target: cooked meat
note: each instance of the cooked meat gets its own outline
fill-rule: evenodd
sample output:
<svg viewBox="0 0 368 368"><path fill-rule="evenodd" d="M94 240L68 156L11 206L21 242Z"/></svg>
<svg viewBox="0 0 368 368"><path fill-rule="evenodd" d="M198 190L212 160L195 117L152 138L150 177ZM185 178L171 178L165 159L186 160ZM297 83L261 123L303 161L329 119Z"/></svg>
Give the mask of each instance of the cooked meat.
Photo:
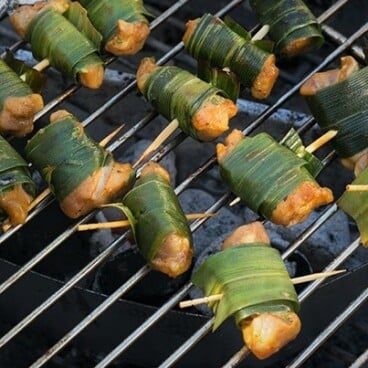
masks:
<svg viewBox="0 0 368 368"><path fill-rule="evenodd" d="M105 47L106 51L110 52L115 55L133 55L142 49L147 38L150 32L150 28L146 23L142 22L138 22L130 23L120 19L118 19L116 34L106 43Z"/></svg>
<svg viewBox="0 0 368 368"><path fill-rule="evenodd" d="M157 163L152 161L150 161L144 165L141 171L141 177L143 177L151 174L155 174L159 175L163 178L170 184L170 176L167 170Z"/></svg>
<svg viewBox="0 0 368 368"><path fill-rule="evenodd" d="M299 333L301 328L301 322L297 314L293 312L274 312L272 313L263 313L252 318L244 320L241 324L243 339L247 346L258 359L265 359L274 354L291 341L294 340Z"/></svg>
<svg viewBox="0 0 368 368"><path fill-rule="evenodd" d="M277 352L290 341L296 338L301 329L301 323L299 318L296 313L290 311L288 312L280 312L264 313L247 318L241 322L241 328L244 342L257 358L261 359L265 359ZM234 246L242 245L250 243L259 242L270 244L269 236L261 222L254 222L237 228L224 242L222 249Z"/></svg>
<svg viewBox="0 0 368 368"><path fill-rule="evenodd" d="M244 137L244 134L239 130L235 129L229 133L224 140L224 144L220 143L216 145L216 147L217 157L218 161L222 161L235 147Z"/></svg>
<svg viewBox="0 0 368 368"><path fill-rule="evenodd" d="M355 59L351 56L341 57L341 67L338 69L331 70L314 74L314 75L305 82L300 89L300 94L304 96L308 96L315 95L319 91L327 87L335 84L347 78L355 71L359 70L359 65Z"/></svg>
<svg viewBox="0 0 368 368"><path fill-rule="evenodd" d="M282 55L283 54L289 57L297 56L298 55L306 52L310 50L314 43L313 38L307 37L303 37L301 38L295 39L295 40L286 45L282 51Z"/></svg>
<svg viewBox="0 0 368 368"><path fill-rule="evenodd" d="M89 88L92 89L98 89L102 85L104 78L104 69L103 65L97 64L99 65L89 65L84 68L82 72L79 72L78 77L79 82L84 86Z"/></svg>
<svg viewBox="0 0 368 368"><path fill-rule="evenodd" d="M32 94L28 96L18 97L9 97L6 99L0 112L0 131L4 133L8 133L18 137L23 137L33 130L33 123L34 115L44 107L42 96L38 94Z"/></svg>
<svg viewBox="0 0 368 368"><path fill-rule="evenodd" d="M23 188L23 186L19 184L16 184L13 189L5 192L0 195L0 208L6 212L9 217L10 221L12 225L16 225L24 223L28 213L29 206L33 199Z"/></svg>
<svg viewBox="0 0 368 368"><path fill-rule="evenodd" d="M123 194L131 181L132 169L131 165L127 163L112 162L107 166L101 167L85 180L60 203L61 210L70 218L77 218L87 213L103 204L107 203Z"/></svg>
<svg viewBox="0 0 368 368"><path fill-rule="evenodd" d="M273 222L285 226L290 226L303 221L307 218L312 211L320 206L327 204L333 201L333 193L329 188L321 187L316 183L311 181L307 181L301 183L292 193L288 195L286 199L279 203L272 213L271 220Z"/></svg>
<svg viewBox="0 0 368 368"><path fill-rule="evenodd" d="M236 105L230 100L218 95L214 95L208 99L202 104L200 109L193 117L192 123L197 133L199 139L203 141L212 141L229 129L229 120L236 115L238 110Z"/></svg>
<svg viewBox="0 0 368 368"><path fill-rule="evenodd" d="M183 43L186 44L187 44L193 33L195 29L200 21L200 17L196 19L187 21L186 25L186 29L184 34L182 38Z"/></svg>
<svg viewBox="0 0 368 368"><path fill-rule="evenodd" d="M141 61L136 73L137 84L139 91L143 93L144 87L146 83L147 80L153 71L160 67L156 64L154 57L146 57L141 60Z"/></svg>
<svg viewBox="0 0 368 368"><path fill-rule="evenodd" d="M266 60L260 73L256 78L253 83L251 90L252 96L258 99L264 99L268 97L271 92L274 85L279 75L279 70L274 63L276 62L275 55L271 54Z"/></svg>
<svg viewBox="0 0 368 368"><path fill-rule="evenodd" d="M226 238L222 245L222 250L233 246L251 243L261 242L262 243L270 244L270 240L266 230L261 222L256 221L239 227Z"/></svg>
<svg viewBox="0 0 368 368"><path fill-rule="evenodd" d="M170 233L165 239L151 263L152 268L164 273L171 277L175 278L183 273L188 270L191 264L192 258L192 251L190 242L187 238L174 233Z"/></svg>

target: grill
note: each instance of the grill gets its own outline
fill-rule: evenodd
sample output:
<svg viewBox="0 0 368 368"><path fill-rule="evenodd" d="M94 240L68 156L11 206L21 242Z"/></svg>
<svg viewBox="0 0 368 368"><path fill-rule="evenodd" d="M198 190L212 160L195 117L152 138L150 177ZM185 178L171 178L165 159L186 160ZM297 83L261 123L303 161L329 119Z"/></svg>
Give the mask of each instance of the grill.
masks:
<svg viewBox="0 0 368 368"><path fill-rule="evenodd" d="M199 314L178 311L174 308L193 289L190 282L183 283L176 292L158 305L153 306L124 300L127 293L133 292L152 272L146 264L138 268L107 297L86 290L87 280L100 266L113 257L129 235L129 231L121 234L86 263L72 261L76 257L71 244L78 235L76 231L78 225L92 220L97 213L92 213L75 222L65 220L59 212L52 196L47 196L29 215L25 224L16 226L0 236L3 257L12 260L12 253L23 251L21 267L3 259L0 283L0 300L3 318L7 320L1 331L0 343L2 354L24 334L46 337L41 349L32 351L32 367L51 366L63 366L60 355L66 346L73 352L89 348L95 351L96 367L101 368L110 365L125 367L152 366L197 366L202 365L232 367L243 364L247 366L265 366L248 357L249 351L242 344L232 323L228 323L216 333L210 335L213 319ZM314 281L299 292L303 310L319 312L329 300L338 307L334 316L328 312L320 314L331 317L313 328L304 324L306 334L266 364L271 366L282 359L282 365L289 367L300 367L364 305L368 298L366 264L322 286L323 280ZM359 1L338 0L318 17L329 44L326 55L322 60L313 55L303 57L308 67L299 80L284 68L281 77L288 87L268 106L243 100L239 102L240 112L252 107L254 114L248 123L239 122L246 136L258 129L269 131L268 121L285 119L296 107L295 96L302 83L314 73L324 69L344 53L349 53L361 61L365 58L358 41L368 30L368 23L356 24L356 30L346 35L339 32L335 26L351 6L359 6ZM96 137L101 133L96 121L108 115L115 105L129 103L129 97L136 95L136 82L120 72L113 74L116 68L134 71L141 56L116 61L113 57L106 62L112 70L107 76L113 83L114 91L108 90L94 98L92 94L72 85L54 95L36 117L36 126L54 107L67 106L76 94L85 93L91 110L81 123ZM186 16L192 9L190 0L183 0L175 2L163 1L149 8L158 16L151 23L152 30L168 27L177 28L182 32ZM137 115L134 111L120 120L127 121L123 134L109 145L108 149L114 152L129 146L129 141L139 136L141 131L156 122L157 113L145 104L141 110L149 112L133 121ZM295 235L282 254L284 261L293 256L310 237L318 233L325 224L331 221L338 210L336 203L325 207L300 235ZM172 61L192 68L194 62L183 52L183 43L171 46L153 33L147 47L162 55L157 62L162 65ZM176 188L177 195L184 192L216 166L215 156L210 156L183 178ZM197 15L210 11L220 16L230 13L236 17L246 6L242 0L228 2L216 2L217 9L207 1L199 1ZM357 237L324 266L324 271L335 270L362 247ZM153 159L159 161L190 139L182 133L178 133L154 154ZM42 275L42 266L47 260L65 273L63 282ZM205 211L217 212L234 198L229 192L221 192ZM347 359L351 367L361 367L368 363L368 351L365 346L360 353ZM315 124L314 119L303 115L297 126L299 133L309 135ZM30 255L21 244L27 238L41 243ZM196 231L213 219L200 219L191 224L192 231ZM334 161L334 152L327 152L323 160L327 169ZM9 49L23 51L23 42L15 42ZM56 231L49 230L48 221L58 222ZM13 363L12 367L27 365L31 362ZM32 348L26 345L20 355ZM1 29L4 34L8 32L5 24ZM86 366L83 362L74 366ZM259 28L254 24L253 32ZM305 318L318 318L310 315Z"/></svg>

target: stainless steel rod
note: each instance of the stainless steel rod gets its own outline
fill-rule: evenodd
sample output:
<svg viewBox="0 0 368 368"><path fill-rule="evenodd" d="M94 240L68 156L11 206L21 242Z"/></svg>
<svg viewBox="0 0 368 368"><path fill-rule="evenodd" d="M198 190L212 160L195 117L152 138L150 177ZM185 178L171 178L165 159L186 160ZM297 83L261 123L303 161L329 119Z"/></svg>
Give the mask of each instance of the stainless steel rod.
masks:
<svg viewBox="0 0 368 368"><path fill-rule="evenodd" d="M358 368L362 367L367 364L368 360L368 349L367 349L351 364L349 368Z"/></svg>

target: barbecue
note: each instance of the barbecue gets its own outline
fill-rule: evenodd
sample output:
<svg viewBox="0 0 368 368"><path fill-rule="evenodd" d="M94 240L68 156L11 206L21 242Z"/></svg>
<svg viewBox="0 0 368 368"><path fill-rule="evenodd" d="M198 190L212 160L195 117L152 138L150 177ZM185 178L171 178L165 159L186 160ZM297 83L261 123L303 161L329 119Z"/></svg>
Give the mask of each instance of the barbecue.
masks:
<svg viewBox="0 0 368 368"><path fill-rule="evenodd" d="M302 288L297 288L302 326L299 336L268 360L258 363L251 355L233 324L225 322L212 334L214 318L199 309L182 311L177 308L178 303L194 291L188 272L173 280L155 272L138 256L129 230L102 233L102 241L93 244L91 238L101 233L90 234L77 232L79 225L94 222L101 216L111 216L107 211L93 211L73 221L62 214L53 195L49 194L31 210L24 224L13 226L0 236L1 254L0 284L2 319L0 339L2 366L108 366L138 367L151 366L281 366L300 367L316 352L347 321L351 322L368 297L366 255L355 224L350 219L341 227L346 235L351 227L352 239L347 235L341 248L330 258L312 258L306 245L316 235L325 233L327 226L343 215L336 202L327 205L308 219L307 225L299 234L291 228L292 237L281 250L282 259L290 261L297 257L302 273L337 270L343 263L356 261L355 255L359 253L363 260L358 269L348 267L349 272L324 284L321 278ZM100 141L123 123L123 129L105 147L122 161L133 163L141 152L133 151L134 145L139 146L143 138L152 140L168 124L138 92L135 74L142 57L154 55L160 67L168 63L195 73L195 61L185 51L181 40L188 20L210 13L222 19L228 14L254 35L261 27L246 1L192 3L188 0L175 2L163 0L159 2L144 1L146 9L157 17L150 22L150 34L143 49L137 55L121 58L109 57L105 59L105 80L100 89L92 91L73 83L73 78L63 76L53 68L48 69L44 96L45 106L35 117L35 133L48 124L50 113L64 108L71 111L95 140ZM245 136L254 136L261 131L267 131L279 142L292 125L306 143L322 135L297 91L314 73L334 68L342 55L352 54L361 65L365 63L360 41L368 30L367 19L358 19L353 28L341 29L338 21L357 5L364 9L365 3L357 0L341 0L322 7L310 0L326 41L320 50L277 63L280 69L280 75L270 96L261 103L254 101L247 90L242 91L237 104L239 112L230 125L241 130ZM150 157L169 169L171 176L175 177L174 152L177 166L185 160L189 166L178 171L175 191L180 201L189 198L183 207L185 213L195 212L220 213L217 217L201 218L192 223L194 264L218 234L207 230L216 222L225 237L229 228L223 229L227 220L233 231L238 224L233 221L235 217L249 223L252 213L241 204L228 206L235 196L220 182L215 155L215 144L198 142L177 129L172 137ZM337 185L333 189L335 200L340 197L346 185L353 181L353 174L341 166L328 143L317 155L325 165L317 180L325 186ZM30 57L29 46L10 30L8 16L0 22L0 31L7 35L3 44L19 55ZM344 357L346 365L364 366L368 359L366 342L362 338ZM41 194L45 185L32 166L33 178ZM22 153L27 142L11 138L10 143ZM333 166L342 172L338 177L329 177ZM341 239L331 238L330 243L338 243ZM276 240L276 232L271 232L271 240ZM266 228L275 228L266 220ZM114 264L116 269L105 274ZM299 109L308 113L296 113ZM248 19L243 13L253 17Z"/></svg>

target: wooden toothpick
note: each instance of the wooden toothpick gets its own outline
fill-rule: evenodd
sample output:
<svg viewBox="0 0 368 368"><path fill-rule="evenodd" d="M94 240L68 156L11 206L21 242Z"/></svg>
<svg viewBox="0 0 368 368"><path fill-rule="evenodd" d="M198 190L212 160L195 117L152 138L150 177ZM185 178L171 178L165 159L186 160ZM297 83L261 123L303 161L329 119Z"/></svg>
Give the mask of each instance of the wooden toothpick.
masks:
<svg viewBox="0 0 368 368"><path fill-rule="evenodd" d="M327 272L316 273L295 278L291 279L293 284L298 284L313 281L318 279L325 278L346 272L343 268L342 270L338 270ZM183 301L179 303L179 308L185 308L193 306L202 304L206 304L212 302L221 300L223 296L222 292L221 294L216 294L206 297Z"/></svg>
<svg viewBox="0 0 368 368"><path fill-rule="evenodd" d="M173 119L169 124L155 139L149 146L142 154L136 162L134 163L133 168L135 168L143 161L153 153L161 144L165 142L167 138L169 138L178 127L179 123L177 119Z"/></svg>
<svg viewBox="0 0 368 368"><path fill-rule="evenodd" d="M235 205L241 201L241 198L240 197L236 197L234 200L229 203L230 208L231 207Z"/></svg>
<svg viewBox="0 0 368 368"><path fill-rule="evenodd" d="M330 130L317 139L305 148L307 152L312 153L319 149L321 147L333 138L335 137L338 132L337 130Z"/></svg>
<svg viewBox="0 0 368 368"><path fill-rule="evenodd" d="M41 71L47 68L50 64L50 63L49 59L43 59L43 60L34 66L32 68L38 71Z"/></svg>
<svg viewBox="0 0 368 368"><path fill-rule="evenodd" d="M101 147L105 147L118 133L122 130L125 125L126 124L123 124L120 126L111 133L105 137L105 138L101 140L99 144Z"/></svg>
<svg viewBox="0 0 368 368"><path fill-rule="evenodd" d="M82 224L77 227L78 232L79 231L84 231L102 229L107 229L120 228L129 227L130 225L129 221L127 220L118 220L120 221L115 221L99 223ZM192 213L194 214L190 214L186 215L187 220L190 221L203 218L207 218L212 217L217 215L217 213Z"/></svg>
<svg viewBox="0 0 368 368"><path fill-rule="evenodd" d="M363 185L355 184L351 184L346 186L346 191L349 192L363 192L368 191L368 185L366 184L367 185L361 184Z"/></svg>
<svg viewBox="0 0 368 368"><path fill-rule="evenodd" d="M262 40L268 33L270 29L270 26L268 25L264 25L252 38L252 42Z"/></svg>

